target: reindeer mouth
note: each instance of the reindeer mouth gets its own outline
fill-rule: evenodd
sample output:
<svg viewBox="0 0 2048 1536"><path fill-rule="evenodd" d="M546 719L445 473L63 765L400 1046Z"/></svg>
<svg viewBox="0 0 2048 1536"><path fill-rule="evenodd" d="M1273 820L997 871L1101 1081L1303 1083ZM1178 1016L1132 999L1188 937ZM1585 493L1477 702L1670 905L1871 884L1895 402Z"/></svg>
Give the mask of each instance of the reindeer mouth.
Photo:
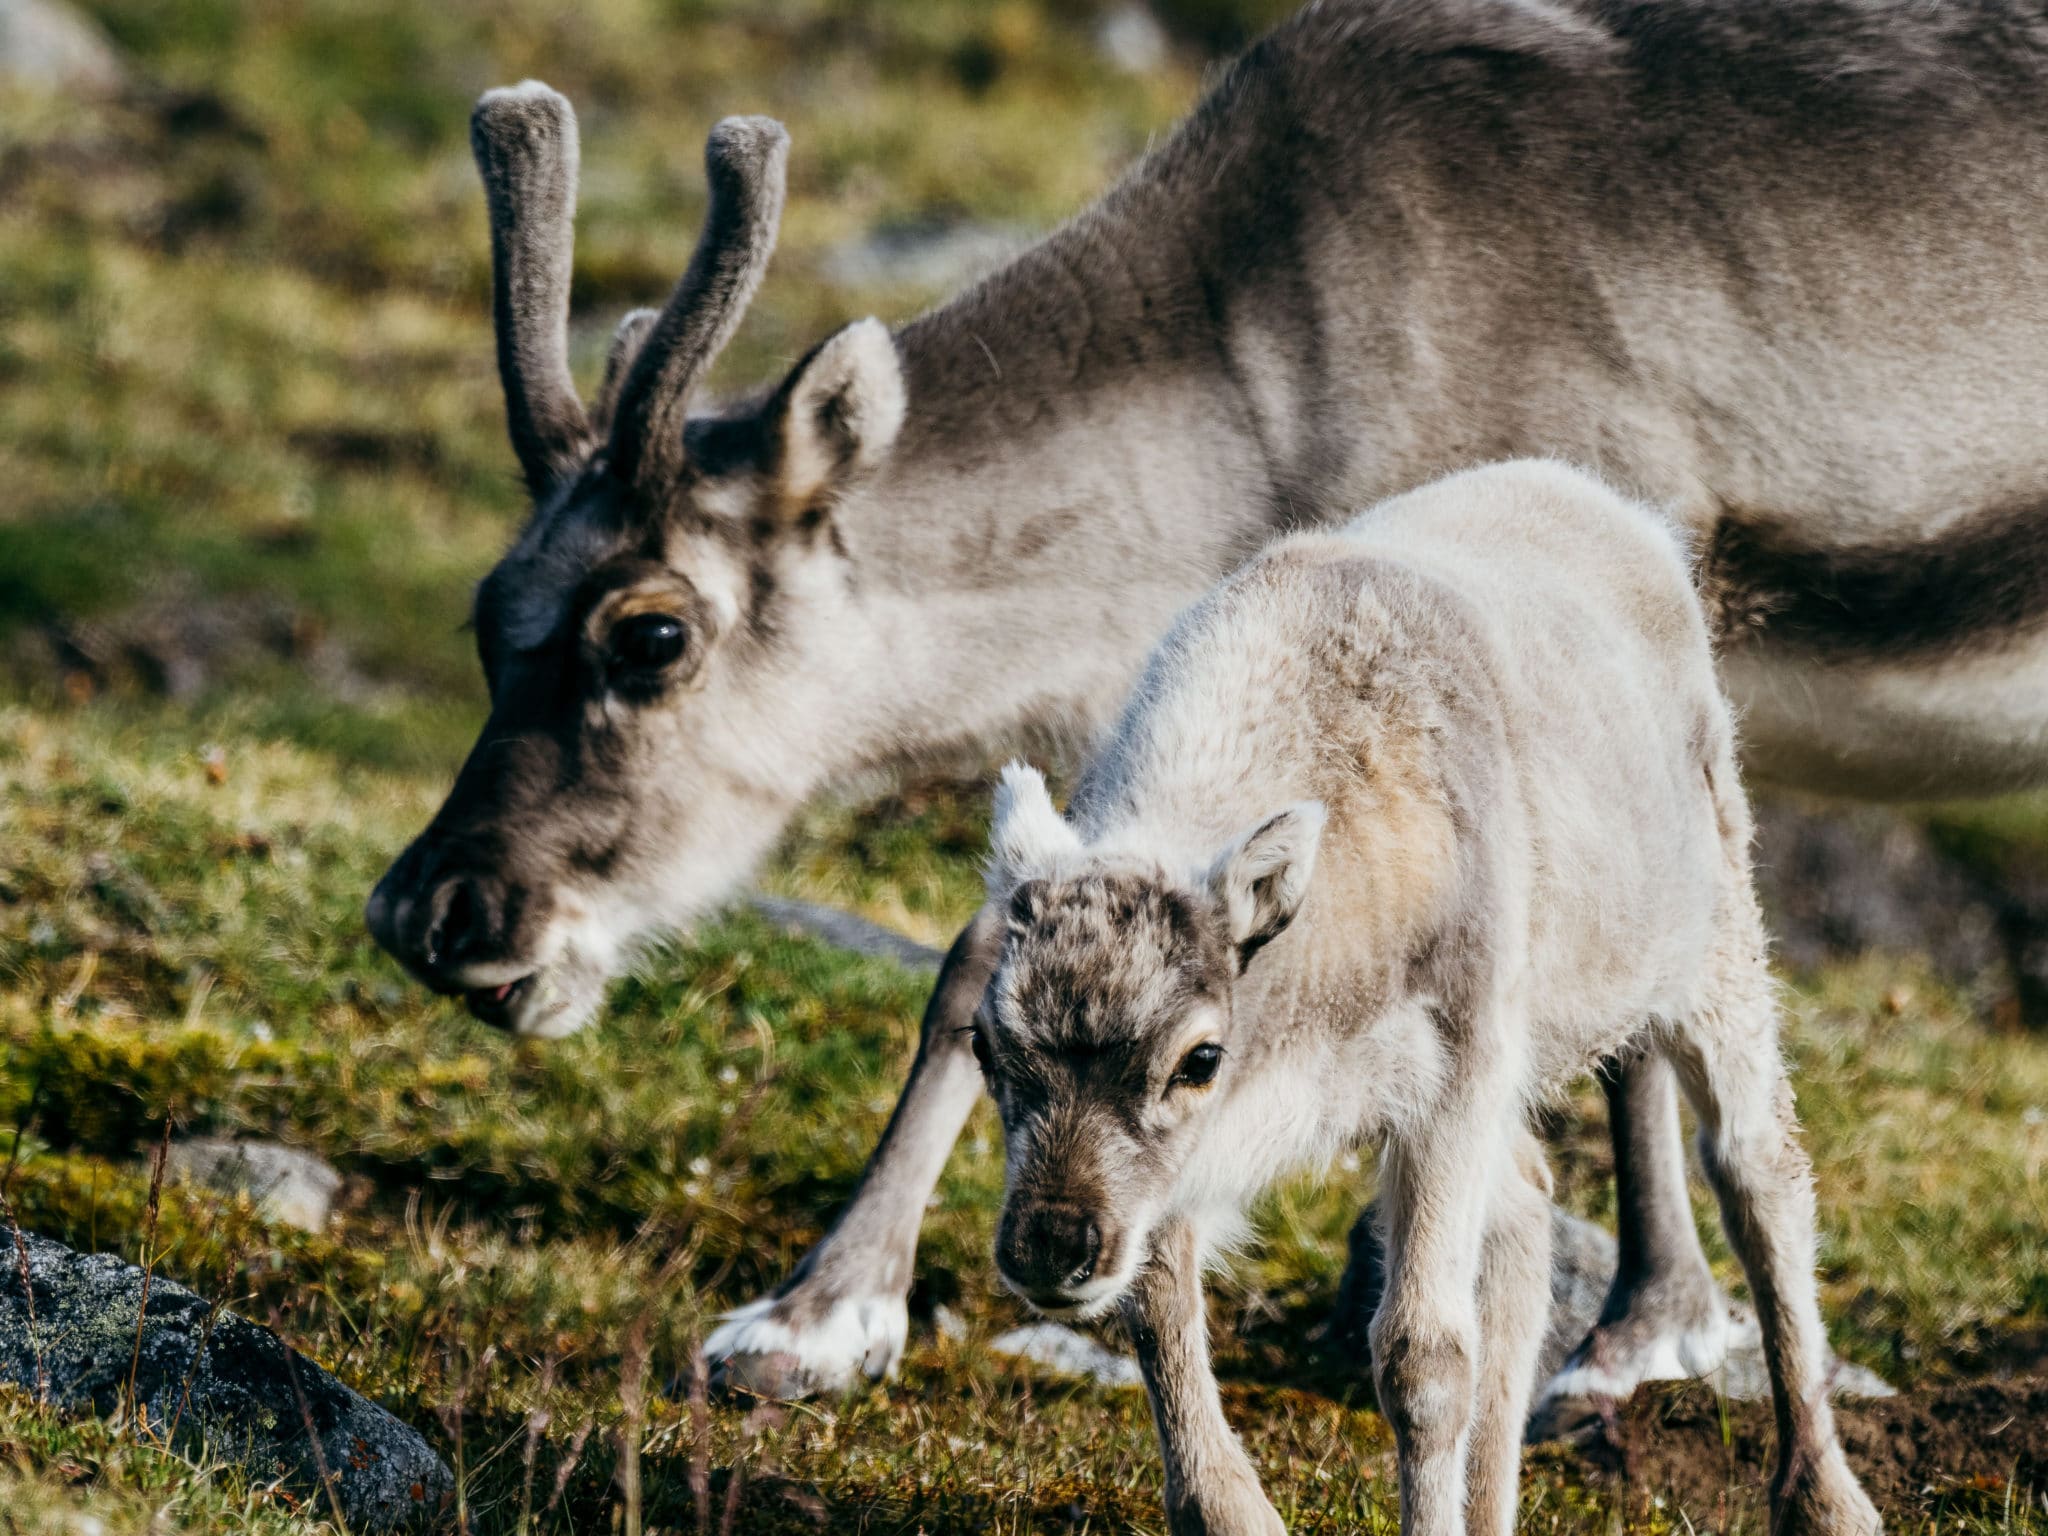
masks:
<svg viewBox="0 0 2048 1536"><path fill-rule="evenodd" d="M508 1030L512 1029L520 1008L533 987L536 975L530 974L495 986L472 988L464 994L465 1005L475 1018L495 1028Z"/></svg>

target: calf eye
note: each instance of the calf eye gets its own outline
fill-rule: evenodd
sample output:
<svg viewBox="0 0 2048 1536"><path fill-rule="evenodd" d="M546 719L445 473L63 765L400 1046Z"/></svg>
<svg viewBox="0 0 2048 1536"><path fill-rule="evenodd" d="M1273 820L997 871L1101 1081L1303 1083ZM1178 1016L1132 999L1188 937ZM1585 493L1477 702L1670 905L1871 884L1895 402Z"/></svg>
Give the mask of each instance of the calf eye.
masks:
<svg viewBox="0 0 2048 1536"><path fill-rule="evenodd" d="M1223 1047L1214 1043L1206 1043L1193 1047L1182 1060L1171 1079L1170 1086L1202 1087L1210 1083L1216 1074L1223 1056Z"/></svg>
<svg viewBox="0 0 2048 1536"><path fill-rule="evenodd" d="M981 1028L975 1028L970 1031L971 1047L975 1058L986 1079L993 1080L994 1070L991 1049Z"/></svg>
<svg viewBox="0 0 2048 1536"><path fill-rule="evenodd" d="M610 638L611 660L616 669L635 672L653 672L669 666L681 656L687 644L688 632L681 620L671 615L655 613L643 613L623 619L613 627Z"/></svg>

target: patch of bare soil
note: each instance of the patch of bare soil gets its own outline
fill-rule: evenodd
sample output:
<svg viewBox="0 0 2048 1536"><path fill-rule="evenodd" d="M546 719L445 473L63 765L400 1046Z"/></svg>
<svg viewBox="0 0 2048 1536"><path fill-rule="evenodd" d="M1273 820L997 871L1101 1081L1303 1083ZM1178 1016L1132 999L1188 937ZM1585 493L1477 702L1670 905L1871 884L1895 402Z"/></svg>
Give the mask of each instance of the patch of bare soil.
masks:
<svg viewBox="0 0 2048 1536"><path fill-rule="evenodd" d="M1892 1517L1925 1512L1939 1505L2048 1508L2048 1377L1930 1387L1891 1399L1836 1404L1838 1427L1851 1464L1883 1511ZM1768 1403L1724 1403L1702 1386L1639 1392L1591 1444L1550 1454L1579 1463L1596 1481L1621 1484L1645 1502L1661 1497L1668 1512L1683 1511L1696 1525L1718 1529L1758 1523L1765 1503L1776 1436Z"/></svg>

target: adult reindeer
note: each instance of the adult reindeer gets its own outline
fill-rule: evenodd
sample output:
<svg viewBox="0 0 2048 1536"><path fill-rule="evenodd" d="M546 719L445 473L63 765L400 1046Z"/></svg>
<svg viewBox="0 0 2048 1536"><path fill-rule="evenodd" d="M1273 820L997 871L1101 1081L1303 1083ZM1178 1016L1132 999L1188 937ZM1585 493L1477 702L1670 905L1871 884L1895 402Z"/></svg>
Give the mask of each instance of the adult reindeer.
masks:
<svg viewBox="0 0 2048 1536"><path fill-rule="evenodd" d="M1249 50L1183 126L1090 210L986 281L894 334L870 319L836 332L764 394L697 410L697 385L763 276L783 199L786 136L769 120L729 119L709 139L710 207L700 247L665 310L623 322L593 408L578 403L565 358L577 135L567 102L535 83L484 97L473 130L491 209L500 372L535 515L477 592L476 629L492 710L447 802L370 898L371 929L421 979L516 1032L560 1036L585 1023L639 935L686 923L735 889L805 797L834 777L1047 727L1094 733L1175 611L1283 526L1339 515L1462 464L1527 453L1567 458L1672 509L1697 532L1727 627L1723 680L1746 710L1747 764L1760 777L1864 795L1988 793L2048 777L2048 547L2048 19L2036 5L1890 6L1846 0L1322 0ZM736 1379L780 1391L839 1386L897 1360L921 1210L980 1087L964 1033L994 957L984 918L949 953L904 1096L850 1208L779 1293L743 1310L710 1344ZM1715 1363L1727 1328L1690 1219L1674 1090L1663 1067L1626 1065L1609 1092L1621 1179L1621 1274L1571 1380L1606 1390Z"/></svg>

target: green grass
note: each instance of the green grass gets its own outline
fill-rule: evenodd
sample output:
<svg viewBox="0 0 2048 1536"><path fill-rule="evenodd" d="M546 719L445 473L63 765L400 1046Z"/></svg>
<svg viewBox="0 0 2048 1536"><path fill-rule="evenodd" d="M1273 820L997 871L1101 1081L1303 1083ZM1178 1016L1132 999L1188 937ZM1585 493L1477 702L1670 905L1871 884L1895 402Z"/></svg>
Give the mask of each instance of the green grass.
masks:
<svg viewBox="0 0 2048 1536"><path fill-rule="evenodd" d="M143 1245L144 1149L162 1125L269 1136L320 1149L351 1176L339 1219L319 1236L268 1228L246 1204L174 1187L154 1243L163 1271L264 1318L275 1306L295 1342L464 1456L479 1529L510 1529L523 1492L522 1427L538 1405L552 1415L536 1456L542 1501L578 1427L596 1421L564 1500L579 1522L607 1508L625 1362L642 1356L662 1385L682 1379L708 1315L780 1276L848 1193L909 1057L924 983L881 962L856 961L735 918L626 981L598 1029L554 1046L512 1046L395 978L354 921L359 893L432 796L431 782L365 771L295 744L244 742L210 766L191 727L95 707L59 719L19 709L0 716L0 1124L21 1127L11 1197L28 1225L73 1243L137 1255ZM1896 1377L1921 1381L1975 1373L2048 1319L2048 1043L1996 1037L1910 965L1870 962L1794 989L1789 1035L1823 1192L1825 1297L1839 1349ZM937 1530L1049 1522L1076 1502L1104 1529L1150 1528L1158 1486L1142 1401L1000 1370L972 1342L1017 1320L986 1259L1001 1162L985 1109L947 1171L921 1247L920 1306L942 1300L968 1323L964 1346L919 1324L903 1381L846 1403L753 1421L724 1408L711 1416L714 1465L752 1467L751 1519L819 1497L848 1530L920 1521ZM1363 1395L1310 1361L1301 1336L1330 1298L1368 1171L1284 1187L1264 1203L1264 1243L1216 1286L1222 1365L1278 1503L1304 1530L1391 1526L1389 1446ZM864 898L924 891L937 927L969 905L973 812L958 794L933 789L860 818L827 807L797 837L779 881ZM650 1508L684 1524L694 1437L681 1385L657 1394L647 1414ZM1606 1216L1611 1167L1588 1092L1558 1149L1562 1198ZM72 1433L13 1402L0 1405L0 1432L41 1500L75 1497L38 1446ZM1609 1496L1541 1464L1528 1495L1577 1530ZM118 1502L174 1460L135 1452L75 1495ZM214 1468L179 1498L268 1520Z"/></svg>
<svg viewBox="0 0 2048 1536"><path fill-rule="evenodd" d="M172 1188L151 1246L166 1273L247 1310L426 1432L461 1471L473 1530L606 1531L618 1515L617 1447L636 1370L650 1526L697 1530L693 1466L707 1464L713 1528L730 1498L742 1529L1156 1531L1159 1475L1143 1400L1002 1369L978 1343L1018 1319L987 1261L1001 1154L987 1108L974 1118L928 1215L906 1371L889 1388L784 1413L713 1409L700 1431L688 1400L691 1350L709 1315L779 1279L849 1193L911 1055L925 981L729 918L654 957L587 1035L548 1047L507 1043L405 982L362 933L359 907L374 876L431 811L482 710L463 620L470 590L521 515L491 367L483 213L464 145L467 106L484 86L539 73L577 98L586 146L574 350L587 379L617 313L666 291L696 234L702 133L721 112L772 110L793 128L792 203L776 268L723 376L756 380L850 315L908 316L935 294L832 289L820 275L833 244L889 220L950 216L1039 228L1078 206L1194 97L1197 65L1127 80L1085 46L1096 0L605 0L572 8L544 0L94 0L151 87L116 104L0 100L0 1167L24 1221L65 1241L137 1256L144 1244L145 1151L164 1126L274 1137L321 1151L348 1175L335 1223L315 1236L270 1226L247 1204ZM1797 979L1789 1035L1823 1192L1825 1300L1843 1352L1903 1379L1944 1381L2037 1356L2048 1314L2048 1042L1997 1036L1907 961ZM1263 1204L1263 1243L1215 1286L1228 1401L1296 1530L1394 1530L1390 1441L1361 1392L1307 1357L1302 1336L1329 1301L1370 1167L1280 1189ZM0 1530L307 1532L322 1522L285 1496L0 1392ZM987 786L911 785L879 802L823 802L802 817L765 883L847 906L942 943L976 902ZM1543 1456L1530 1463L1525 1524L1563 1532L1679 1529L1676 1516ZM1557 1122L1561 1198L1607 1217L1611 1166L1590 1089ZM2048 846L2038 803L1948 815L1946 836L1988 868ZM1897 1513L1900 1528L2040 1529L1995 1502ZM1187 0L1168 8L1197 36L1222 36L1270 8L1261 0ZM929 1325L941 1301L966 1322L963 1342Z"/></svg>

